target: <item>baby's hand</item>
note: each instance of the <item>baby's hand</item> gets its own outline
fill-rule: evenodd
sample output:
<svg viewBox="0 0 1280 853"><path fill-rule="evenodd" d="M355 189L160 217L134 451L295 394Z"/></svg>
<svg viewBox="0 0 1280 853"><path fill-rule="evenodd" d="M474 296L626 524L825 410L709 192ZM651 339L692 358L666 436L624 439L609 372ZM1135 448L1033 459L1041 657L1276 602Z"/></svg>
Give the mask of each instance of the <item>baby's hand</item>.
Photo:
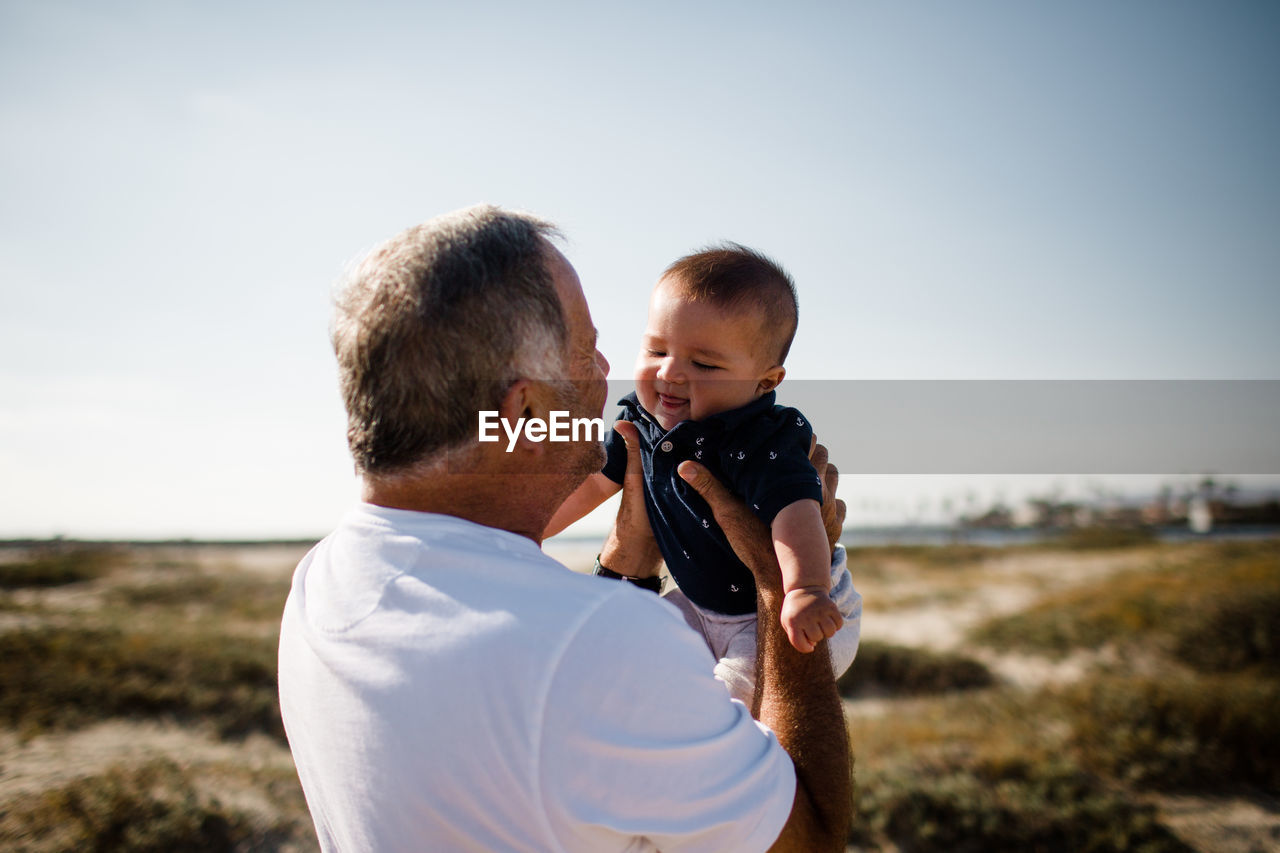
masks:
<svg viewBox="0 0 1280 853"><path fill-rule="evenodd" d="M843 618L837 606L830 597L828 589L821 587L799 587L786 593L781 610L781 623L792 645L800 652L811 653L819 642L834 635L843 624Z"/></svg>

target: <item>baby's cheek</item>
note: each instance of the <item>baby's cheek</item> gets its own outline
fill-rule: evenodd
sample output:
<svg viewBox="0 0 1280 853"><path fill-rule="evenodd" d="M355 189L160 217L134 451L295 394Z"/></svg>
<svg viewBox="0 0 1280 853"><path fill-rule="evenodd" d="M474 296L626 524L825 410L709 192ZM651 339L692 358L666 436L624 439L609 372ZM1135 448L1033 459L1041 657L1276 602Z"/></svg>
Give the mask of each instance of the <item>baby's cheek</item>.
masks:
<svg viewBox="0 0 1280 853"><path fill-rule="evenodd" d="M652 412L656 407L657 397L652 381L645 380L641 376L637 375L634 379L637 397L642 406L646 409Z"/></svg>

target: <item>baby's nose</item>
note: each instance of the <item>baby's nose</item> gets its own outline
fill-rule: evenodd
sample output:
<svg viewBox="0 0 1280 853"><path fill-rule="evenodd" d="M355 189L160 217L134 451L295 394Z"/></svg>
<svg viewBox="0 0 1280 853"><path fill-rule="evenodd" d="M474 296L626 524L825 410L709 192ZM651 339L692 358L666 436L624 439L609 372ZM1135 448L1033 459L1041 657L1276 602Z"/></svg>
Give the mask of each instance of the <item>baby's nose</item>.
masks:
<svg viewBox="0 0 1280 853"><path fill-rule="evenodd" d="M670 358L664 358L660 364L657 373L657 378L665 382L677 384L683 380L683 374L678 370L674 359Z"/></svg>

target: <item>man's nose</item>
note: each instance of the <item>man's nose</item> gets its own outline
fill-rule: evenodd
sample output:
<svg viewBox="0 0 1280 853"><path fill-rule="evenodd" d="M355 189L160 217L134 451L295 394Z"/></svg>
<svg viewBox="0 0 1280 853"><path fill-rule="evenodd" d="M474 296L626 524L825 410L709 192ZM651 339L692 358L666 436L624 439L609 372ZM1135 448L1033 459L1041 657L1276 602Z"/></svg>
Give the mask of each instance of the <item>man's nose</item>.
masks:
<svg viewBox="0 0 1280 853"><path fill-rule="evenodd" d="M598 366L603 375L607 376L610 369L610 366L605 356L598 350L595 351L596 358Z"/></svg>

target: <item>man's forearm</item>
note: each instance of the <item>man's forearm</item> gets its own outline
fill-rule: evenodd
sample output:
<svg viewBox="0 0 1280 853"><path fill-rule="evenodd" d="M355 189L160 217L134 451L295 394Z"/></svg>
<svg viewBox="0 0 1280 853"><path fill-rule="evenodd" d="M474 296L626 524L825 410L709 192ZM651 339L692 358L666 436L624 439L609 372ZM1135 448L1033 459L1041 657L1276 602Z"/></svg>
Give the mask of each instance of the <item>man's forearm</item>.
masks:
<svg viewBox="0 0 1280 853"><path fill-rule="evenodd" d="M793 648L779 622L782 590L761 588L758 596L757 655L757 687L753 711L757 719L769 726L792 757L797 777L796 810L808 819L790 820L772 849L782 851L844 850L852 813L853 780L848 735L825 640L811 653L802 653Z"/></svg>
<svg viewBox="0 0 1280 853"><path fill-rule="evenodd" d="M633 539L625 541L618 537L616 524L610 531L601 550L599 557L601 564L615 572L630 577L640 578L653 577L659 574L662 561L661 554L651 536L637 540Z"/></svg>

